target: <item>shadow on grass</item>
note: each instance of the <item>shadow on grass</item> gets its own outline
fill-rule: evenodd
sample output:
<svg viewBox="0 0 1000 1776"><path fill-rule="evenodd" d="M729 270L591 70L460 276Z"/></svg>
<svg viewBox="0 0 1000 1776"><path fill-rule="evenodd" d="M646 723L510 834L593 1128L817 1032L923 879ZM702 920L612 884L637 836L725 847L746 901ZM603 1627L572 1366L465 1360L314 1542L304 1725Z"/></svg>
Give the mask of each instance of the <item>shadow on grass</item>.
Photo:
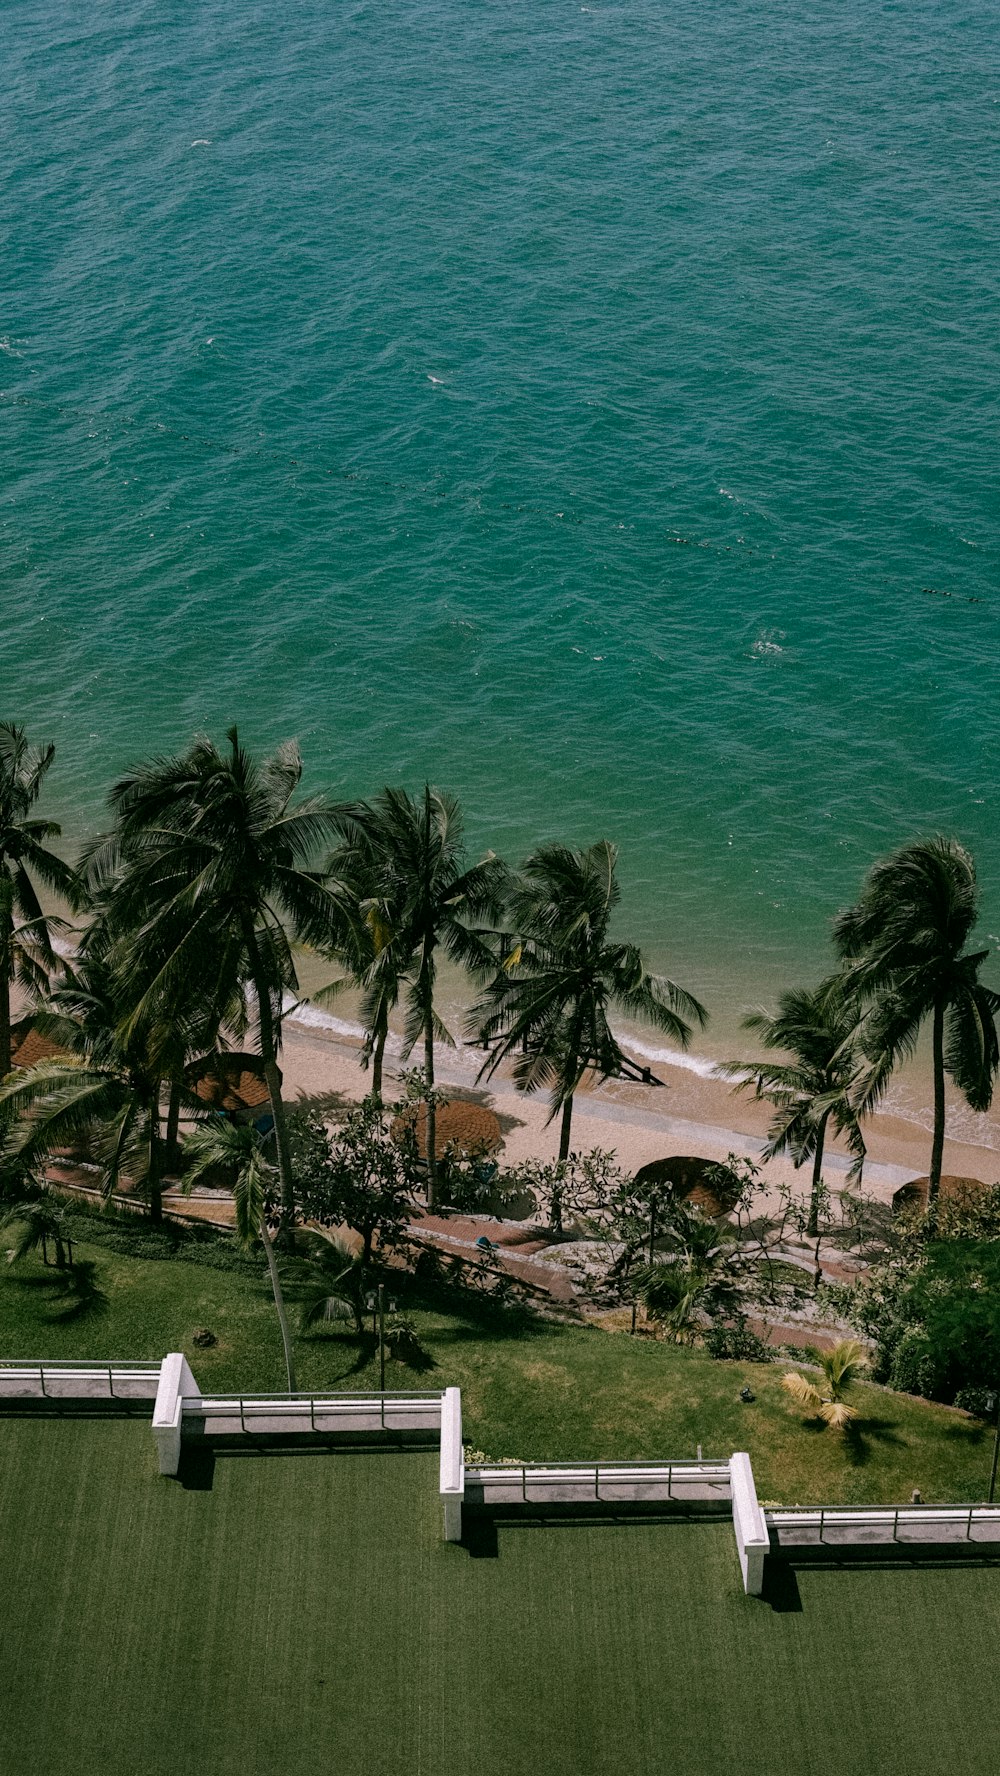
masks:
<svg viewBox="0 0 1000 1776"><path fill-rule="evenodd" d="M871 1445L878 1444L899 1447L905 1442L893 1421L866 1417L849 1425L843 1434L843 1446L849 1463L853 1466L866 1466L874 1451Z"/></svg>
<svg viewBox="0 0 1000 1776"><path fill-rule="evenodd" d="M76 1260L71 1266L44 1274L13 1276L8 1282L21 1290L43 1295L52 1309L46 1317L49 1323L58 1325L73 1324L92 1317L99 1317L108 1311L109 1298L97 1281L97 1264L91 1260Z"/></svg>
<svg viewBox="0 0 1000 1776"><path fill-rule="evenodd" d="M762 1599L774 1613L801 1613L803 1608L796 1573L788 1561L771 1556L765 1561L764 1583Z"/></svg>
<svg viewBox="0 0 1000 1776"><path fill-rule="evenodd" d="M495 1559L499 1557L499 1547L496 1522L493 1517L486 1515L466 1516L463 1523L462 1545L472 1559Z"/></svg>
<svg viewBox="0 0 1000 1776"><path fill-rule="evenodd" d="M213 1490L216 1456L213 1448L202 1445L193 1445L189 1443L183 1446L177 1477L184 1490L203 1492Z"/></svg>

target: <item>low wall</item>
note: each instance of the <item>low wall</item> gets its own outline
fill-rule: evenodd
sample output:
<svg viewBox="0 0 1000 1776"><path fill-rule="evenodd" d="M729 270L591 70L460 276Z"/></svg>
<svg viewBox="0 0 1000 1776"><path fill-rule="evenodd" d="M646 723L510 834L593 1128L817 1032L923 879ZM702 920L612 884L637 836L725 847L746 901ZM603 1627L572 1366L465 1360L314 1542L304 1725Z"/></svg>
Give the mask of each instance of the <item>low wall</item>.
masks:
<svg viewBox="0 0 1000 1776"><path fill-rule="evenodd" d="M948 1549L959 1555L971 1547L1000 1555L1000 1506L808 1507L761 1509L748 1453L738 1452L728 1462L464 1464L461 1392L454 1386L439 1392L314 1395L202 1395L185 1355L174 1351L159 1363L0 1360L0 1408L88 1401L105 1410L119 1403L153 1401L152 1424L160 1474L177 1475L185 1436L297 1438L307 1443L380 1439L396 1443L440 1443L439 1484L444 1539L461 1541L465 1507L484 1510L635 1510L664 1506L708 1511L730 1509L744 1589L749 1596L762 1594L766 1556L794 1551L805 1557L828 1557L838 1549L895 1551Z"/></svg>
<svg viewBox="0 0 1000 1776"><path fill-rule="evenodd" d="M732 1454L730 1465L732 1509L734 1530L744 1589L748 1595L760 1596L763 1589L764 1563L770 1544L765 1516L759 1504L749 1455L744 1452Z"/></svg>
<svg viewBox="0 0 1000 1776"><path fill-rule="evenodd" d="M584 1506L699 1505L727 1507L730 1497L730 1471L727 1463L633 1463L615 1464L513 1464L479 1465L467 1468L465 1479L466 1503L483 1508L528 1506L537 1510L557 1506Z"/></svg>
<svg viewBox="0 0 1000 1776"><path fill-rule="evenodd" d="M77 1402L81 1401L134 1403L155 1399L161 1370L161 1364L127 1361L83 1362L0 1360L0 1401Z"/></svg>
<svg viewBox="0 0 1000 1776"><path fill-rule="evenodd" d="M776 1550L835 1550L840 1548L885 1550L891 1547L962 1550L970 1545L1000 1544L1000 1505L940 1506L911 1505L900 1507L836 1507L775 1509L764 1512L770 1539Z"/></svg>
<svg viewBox="0 0 1000 1776"><path fill-rule="evenodd" d="M457 1387L448 1387L441 1400L439 1488L443 1512L443 1533L445 1541L460 1542L462 1535L462 1518L466 1487L463 1440L461 1394Z"/></svg>
<svg viewBox="0 0 1000 1776"><path fill-rule="evenodd" d="M152 1419L153 1436L157 1446L159 1470L160 1474L175 1476L179 1469L182 1439L182 1419L184 1400L200 1396L200 1391L185 1357L180 1353L171 1353L163 1359Z"/></svg>
<svg viewBox="0 0 1000 1776"><path fill-rule="evenodd" d="M441 1424L441 1394L374 1394L347 1393L336 1395L248 1395L184 1397L181 1424L184 1436L241 1437L318 1437L349 1442L386 1436L407 1443L438 1443Z"/></svg>

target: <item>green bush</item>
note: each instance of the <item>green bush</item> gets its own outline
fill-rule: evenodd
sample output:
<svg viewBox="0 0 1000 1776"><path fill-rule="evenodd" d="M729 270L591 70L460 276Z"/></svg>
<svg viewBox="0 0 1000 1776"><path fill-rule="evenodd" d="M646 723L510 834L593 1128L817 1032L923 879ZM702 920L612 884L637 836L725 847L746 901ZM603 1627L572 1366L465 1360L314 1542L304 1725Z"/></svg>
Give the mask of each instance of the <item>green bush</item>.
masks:
<svg viewBox="0 0 1000 1776"><path fill-rule="evenodd" d="M753 1329L744 1316L739 1316L731 1324L725 1325L717 1323L708 1328L704 1335L704 1345L714 1359L731 1360L770 1363L773 1357L773 1351Z"/></svg>

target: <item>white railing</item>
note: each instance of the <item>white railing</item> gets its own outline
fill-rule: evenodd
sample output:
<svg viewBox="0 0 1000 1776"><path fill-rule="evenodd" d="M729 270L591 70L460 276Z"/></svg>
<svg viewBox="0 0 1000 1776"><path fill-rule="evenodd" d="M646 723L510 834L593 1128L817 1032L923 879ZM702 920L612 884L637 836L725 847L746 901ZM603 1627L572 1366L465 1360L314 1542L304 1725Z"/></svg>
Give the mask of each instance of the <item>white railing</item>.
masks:
<svg viewBox="0 0 1000 1776"><path fill-rule="evenodd" d="M727 1463L681 1461L661 1463L635 1461L614 1463L518 1464L473 1465L465 1469L466 1492L471 1488L482 1493L481 1502L533 1504L560 1503L596 1503L728 1501L730 1494L730 1471Z"/></svg>
<svg viewBox="0 0 1000 1776"><path fill-rule="evenodd" d="M113 1399L126 1401L155 1398L161 1368L160 1363L140 1360L48 1360L0 1359L0 1399Z"/></svg>
<svg viewBox="0 0 1000 1776"><path fill-rule="evenodd" d="M1000 1542L1000 1506L980 1505L963 1506L910 1504L898 1507L794 1507L769 1509L763 1514L781 1546L846 1546L929 1543Z"/></svg>
<svg viewBox="0 0 1000 1776"><path fill-rule="evenodd" d="M301 1393L290 1395L260 1395L256 1394L205 1396L195 1392L182 1397L182 1419L201 1419L206 1429L221 1434L247 1434L270 1435L290 1432L333 1433L338 1431L438 1431L441 1425L441 1392L349 1393L330 1395Z"/></svg>

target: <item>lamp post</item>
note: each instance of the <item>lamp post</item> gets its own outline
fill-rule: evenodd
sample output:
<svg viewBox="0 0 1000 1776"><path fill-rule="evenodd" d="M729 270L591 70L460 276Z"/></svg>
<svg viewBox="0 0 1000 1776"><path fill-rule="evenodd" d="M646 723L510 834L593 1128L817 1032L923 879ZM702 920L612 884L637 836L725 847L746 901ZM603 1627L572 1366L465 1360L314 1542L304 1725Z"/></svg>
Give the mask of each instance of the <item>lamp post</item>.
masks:
<svg viewBox="0 0 1000 1776"><path fill-rule="evenodd" d="M380 1374L380 1392L385 1393L385 1359L384 1286L381 1282L378 1287L379 1352Z"/></svg>
<svg viewBox="0 0 1000 1776"><path fill-rule="evenodd" d="M995 1413L995 1430L990 1478L988 1494L988 1503L993 1504L1000 1451L1000 1393L990 1392L987 1397L987 1409Z"/></svg>

